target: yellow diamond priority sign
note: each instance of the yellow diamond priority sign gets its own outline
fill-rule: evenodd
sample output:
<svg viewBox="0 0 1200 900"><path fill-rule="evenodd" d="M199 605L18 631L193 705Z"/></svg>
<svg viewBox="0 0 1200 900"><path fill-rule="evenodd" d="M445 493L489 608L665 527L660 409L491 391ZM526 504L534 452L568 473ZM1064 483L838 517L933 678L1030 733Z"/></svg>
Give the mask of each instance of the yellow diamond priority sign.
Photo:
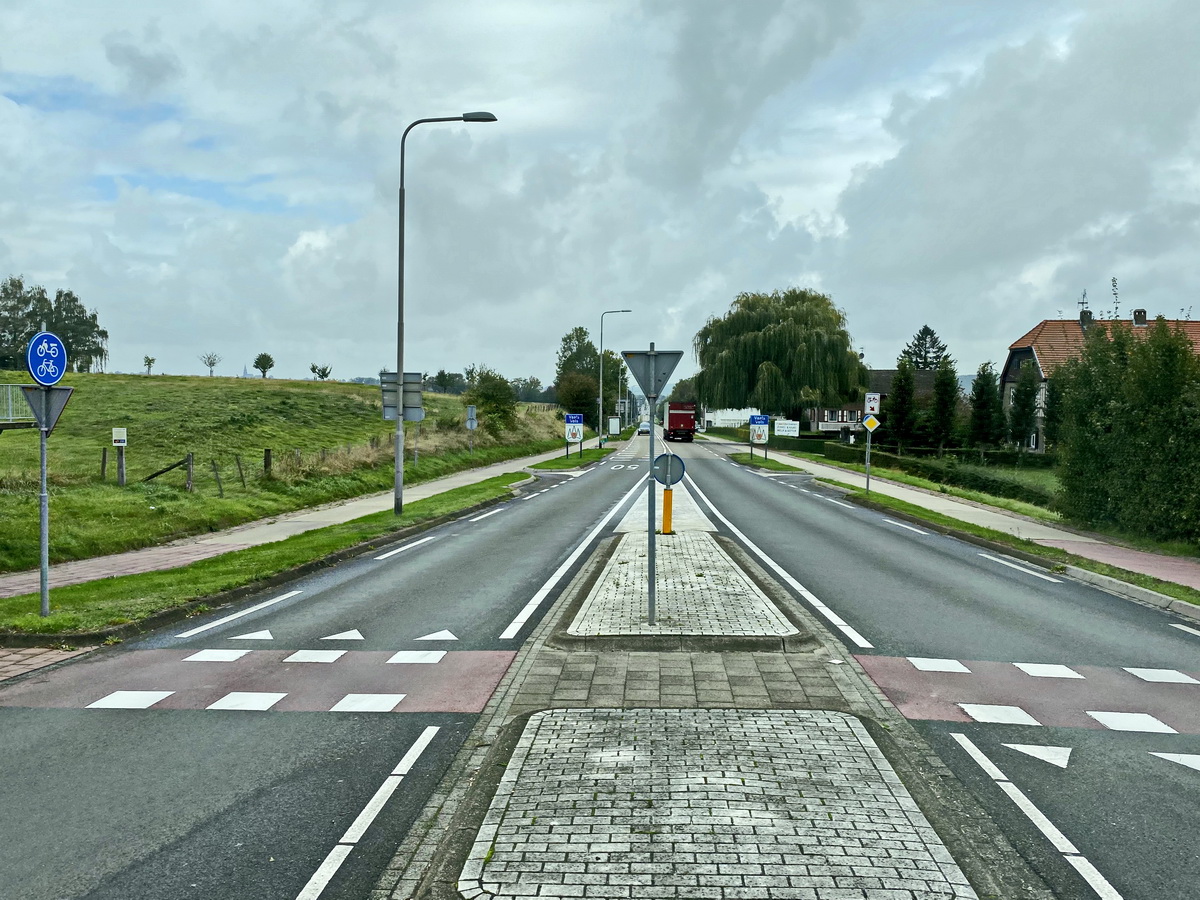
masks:
<svg viewBox="0 0 1200 900"><path fill-rule="evenodd" d="M881 423L880 420L873 415L869 414L863 418L862 423L869 432L873 432Z"/></svg>

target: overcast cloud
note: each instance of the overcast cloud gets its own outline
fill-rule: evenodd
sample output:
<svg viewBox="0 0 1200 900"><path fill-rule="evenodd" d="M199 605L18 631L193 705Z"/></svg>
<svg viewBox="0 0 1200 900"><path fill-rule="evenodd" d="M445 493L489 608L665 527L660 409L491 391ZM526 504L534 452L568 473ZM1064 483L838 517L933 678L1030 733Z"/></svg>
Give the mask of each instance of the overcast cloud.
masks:
<svg viewBox="0 0 1200 900"><path fill-rule="evenodd" d="M995 2L848 0L613 0L410 0L391 2L198 0L192 3L7 0L0 8L0 273L76 292L110 331L110 371L138 371L146 354L166 373L203 373L199 353L221 353L220 374L240 374L260 351L275 356L274 377L309 377L309 363L332 365L335 377L371 376L395 363L399 136L412 119L490 109L498 123L419 125L407 142L406 370L460 370L472 362L550 382L560 336L581 324L597 338L602 310L635 310L605 319L605 346L686 348L707 317L724 313L737 293L800 286L825 290L847 314L851 334L871 367L889 368L910 336L927 323L948 343L964 374L1004 357L1007 345L1042 319L1074 315L1085 288L1097 313L1111 309L1110 277L1120 278L1120 309L1186 316L1200 285L1197 224L1200 207L1200 5L1188 0ZM680 375L696 368L689 351Z"/></svg>

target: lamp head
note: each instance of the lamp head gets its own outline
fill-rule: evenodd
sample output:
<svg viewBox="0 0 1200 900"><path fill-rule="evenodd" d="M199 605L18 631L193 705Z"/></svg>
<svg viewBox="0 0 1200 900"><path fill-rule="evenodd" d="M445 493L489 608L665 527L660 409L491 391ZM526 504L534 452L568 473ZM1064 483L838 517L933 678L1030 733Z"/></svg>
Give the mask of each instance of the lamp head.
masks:
<svg viewBox="0 0 1200 900"><path fill-rule="evenodd" d="M478 111L474 112L467 112L462 115L462 121L467 122L493 122L497 121L497 117L492 113L484 111Z"/></svg>

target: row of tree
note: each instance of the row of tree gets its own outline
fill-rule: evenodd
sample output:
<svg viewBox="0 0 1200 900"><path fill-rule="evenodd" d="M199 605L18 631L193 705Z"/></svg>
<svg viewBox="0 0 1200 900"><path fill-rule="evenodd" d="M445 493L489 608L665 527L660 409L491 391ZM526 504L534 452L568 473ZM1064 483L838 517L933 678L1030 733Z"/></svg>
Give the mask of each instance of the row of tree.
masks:
<svg viewBox="0 0 1200 900"><path fill-rule="evenodd" d="M21 276L10 276L0 286L0 369L24 369L28 342L39 332L45 330L55 333L66 345L68 370L78 372L102 371L108 357L108 332L99 325L96 310L87 310L77 296L69 290L58 290L52 301L41 285L26 285Z"/></svg>
<svg viewBox="0 0 1200 900"><path fill-rule="evenodd" d="M556 360L555 382L552 388L554 401L565 410L583 414L585 423L595 429L599 429L600 371L600 353L586 328L579 326L566 333L561 340ZM618 355L609 349L603 352L603 405L606 415L616 413L616 400L625 398L629 389L624 363Z"/></svg>

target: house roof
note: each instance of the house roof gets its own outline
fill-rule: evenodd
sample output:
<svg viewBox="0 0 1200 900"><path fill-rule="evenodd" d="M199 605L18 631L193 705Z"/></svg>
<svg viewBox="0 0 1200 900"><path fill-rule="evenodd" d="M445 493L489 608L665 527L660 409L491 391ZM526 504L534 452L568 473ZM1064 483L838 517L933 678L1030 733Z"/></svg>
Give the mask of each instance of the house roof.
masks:
<svg viewBox="0 0 1200 900"><path fill-rule="evenodd" d="M1084 332L1078 319L1066 320L1044 320L1008 347L1010 351L1032 348L1044 376L1048 377L1062 364L1081 355L1084 343ZM1180 320L1165 320L1168 327L1181 329L1192 343L1194 352L1200 355L1200 322ZM1089 328L1109 328L1115 325L1131 328L1135 334L1147 332L1142 326L1135 327L1127 320L1094 320Z"/></svg>
<svg viewBox="0 0 1200 900"><path fill-rule="evenodd" d="M869 371L868 386L869 391L885 394L890 393L893 381L897 373L898 369L874 369ZM914 395L919 396L933 395L936 372L929 370L914 370Z"/></svg>

